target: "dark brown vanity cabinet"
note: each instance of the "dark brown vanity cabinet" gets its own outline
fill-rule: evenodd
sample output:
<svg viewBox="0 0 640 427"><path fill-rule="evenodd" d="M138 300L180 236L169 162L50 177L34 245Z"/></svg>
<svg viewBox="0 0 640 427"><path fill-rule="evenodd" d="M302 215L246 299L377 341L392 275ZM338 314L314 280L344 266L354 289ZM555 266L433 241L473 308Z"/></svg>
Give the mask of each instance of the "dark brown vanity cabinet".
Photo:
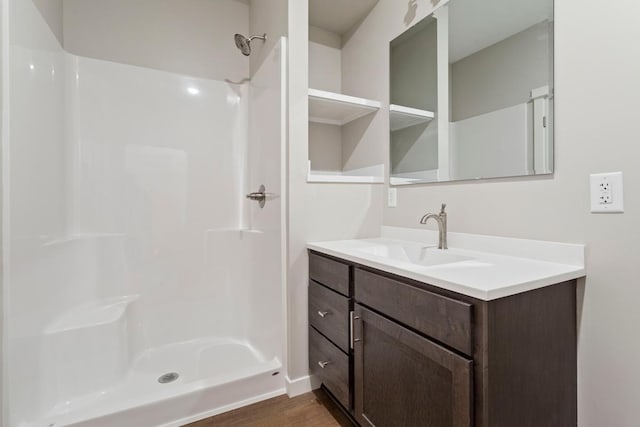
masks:
<svg viewBox="0 0 640 427"><path fill-rule="evenodd" d="M490 301L481 300L310 251L309 319L310 370L352 417L362 426L505 427L564 427L576 425L576 282L570 281Z"/></svg>

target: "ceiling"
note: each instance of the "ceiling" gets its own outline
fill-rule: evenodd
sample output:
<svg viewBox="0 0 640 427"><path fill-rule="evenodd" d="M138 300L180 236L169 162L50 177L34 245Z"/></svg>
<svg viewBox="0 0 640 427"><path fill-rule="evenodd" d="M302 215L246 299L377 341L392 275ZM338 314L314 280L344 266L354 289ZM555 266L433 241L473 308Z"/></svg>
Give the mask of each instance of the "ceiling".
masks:
<svg viewBox="0 0 640 427"><path fill-rule="evenodd" d="M553 0L450 0L449 5L450 62L455 62L473 53L483 49L522 31L546 19L553 19Z"/></svg>
<svg viewBox="0 0 640 427"><path fill-rule="evenodd" d="M309 0L309 24L329 31L340 35L344 35L365 17L373 8L377 4L378 0Z"/></svg>

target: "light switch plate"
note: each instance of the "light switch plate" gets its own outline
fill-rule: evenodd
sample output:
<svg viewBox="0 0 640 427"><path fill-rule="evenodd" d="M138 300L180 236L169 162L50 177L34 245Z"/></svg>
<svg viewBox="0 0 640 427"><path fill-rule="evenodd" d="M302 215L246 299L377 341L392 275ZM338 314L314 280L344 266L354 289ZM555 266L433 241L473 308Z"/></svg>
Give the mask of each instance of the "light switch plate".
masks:
<svg viewBox="0 0 640 427"><path fill-rule="evenodd" d="M624 212L623 188L623 176L622 172L591 174L590 179L591 209L591 213L620 213Z"/></svg>
<svg viewBox="0 0 640 427"><path fill-rule="evenodd" d="M395 188L389 188L388 191L388 204L387 202L388 207L394 208L397 207L397 189Z"/></svg>

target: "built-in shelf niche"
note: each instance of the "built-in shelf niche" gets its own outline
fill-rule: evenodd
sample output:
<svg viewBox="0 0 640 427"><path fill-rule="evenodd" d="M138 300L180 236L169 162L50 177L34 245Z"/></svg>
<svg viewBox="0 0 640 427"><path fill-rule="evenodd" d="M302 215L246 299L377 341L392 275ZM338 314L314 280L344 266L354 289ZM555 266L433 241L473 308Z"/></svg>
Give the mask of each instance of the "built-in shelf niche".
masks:
<svg viewBox="0 0 640 427"><path fill-rule="evenodd" d="M309 114L310 128L315 124L324 126L341 127L370 114L376 113L382 104L378 101L326 91L309 88ZM318 168L314 162L319 163L319 158L314 159L314 152L318 152L318 144L327 146L327 151L331 150L329 146L342 145L341 129L334 132L325 132L320 137L310 130L309 139L310 148L309 152L310 158L307 182L344 183L384 183L384 163L357 168L345 169L341 165L328 169ZM311 144L316 144L316 150L311 149ZM342 151L342 148L334 149L332 151ZM320 157L327 158L326 154Z"/></svg>
<svg viewBox="0 0 640 427"><path fill-rule="evenodd" d="M347 2L336 0L310 0L309 5L309 165L307 181L315 183L353 183L370 184L385 183L385 156L378 158L371 154L378 152L377 141L365 132L375 120L386 120L378 114L382 102L368 97L353 86L353 79L346 77L342 64L350 58L345 48L348 38L376 4L378 0L361 0L357 2Z"/></svg>
<svg viewBox="0 0 640 427"><path fill-rule="evenodd" d="M341 127L353 121L378 111L382 105L378 101L331 92L314 89L309 89L309 122L314 123ZM309 164L308 182L345 183L384 183L384 164L380 164L366 167L348 170L326 170L312 169L312 159ZM335 141L327 141L327 144L335 144Z"/></svg>

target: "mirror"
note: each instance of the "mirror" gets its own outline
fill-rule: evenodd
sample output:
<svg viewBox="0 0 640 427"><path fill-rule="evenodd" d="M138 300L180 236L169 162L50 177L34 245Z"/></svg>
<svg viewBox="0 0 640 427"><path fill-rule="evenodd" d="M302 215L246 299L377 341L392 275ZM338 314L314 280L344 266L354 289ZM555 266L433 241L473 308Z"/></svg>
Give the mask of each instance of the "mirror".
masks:
<svg viewBox="0 0 640 427"><path fill-rule="evenodd" d="M548 174L553 173L553 0L452 0L390 42L390 160L392 185Z"/></svg>

